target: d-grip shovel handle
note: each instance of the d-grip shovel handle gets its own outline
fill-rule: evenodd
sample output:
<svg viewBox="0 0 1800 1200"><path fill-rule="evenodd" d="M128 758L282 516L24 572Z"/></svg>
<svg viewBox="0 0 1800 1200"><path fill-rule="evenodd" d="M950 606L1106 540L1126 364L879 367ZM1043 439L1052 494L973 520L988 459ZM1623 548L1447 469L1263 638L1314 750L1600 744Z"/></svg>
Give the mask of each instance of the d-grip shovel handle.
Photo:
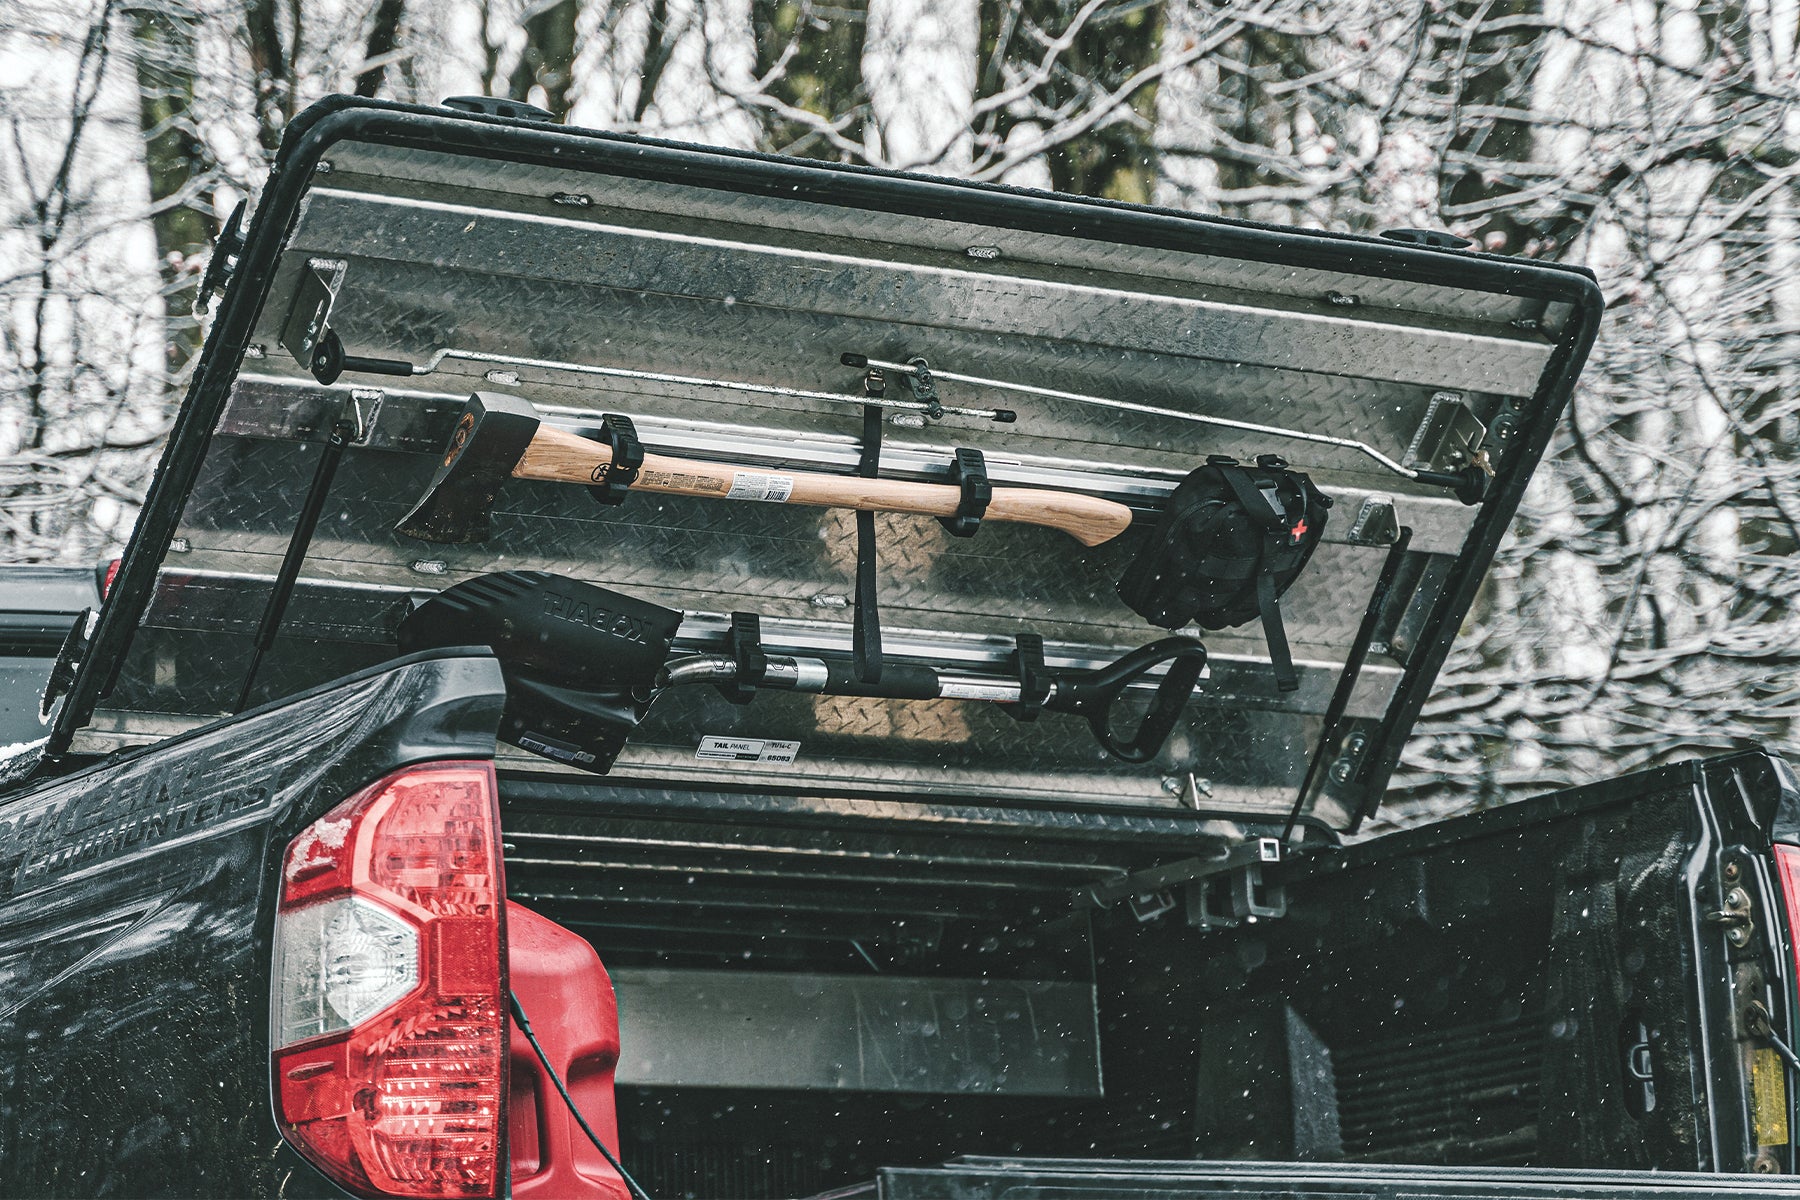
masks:
<svg viewBox="0 0 1800 1200"><path fill-rule="evenodd" d="M1079 673L1057 674L1055 690L1044 706L1051 710L1085 716L1098 741L1109 753L1126 762L1139 763L1153 759L1171 733L1208 661L1204 645L1197 639L1179 636L1161 639L1129 653L1107 667ZM1171 664L1157 689L1152 705L1129 741L1118 739L1111 727L1113 705L1131 684L1163 662Z"/></svg>
<svg viewBox="0 0 1800 1200"><path fill-rule="evenodd" d="M1095 669L1049 673L1044 709L1085 716L1102 747L1124 762L1141 763L1155 757L1170 734L1206 664L1203 644L1191 637L1170 637L1130 652L1111 665ZM818 694L911 700L974 699L1009 704L1020 702L1021 681L997 676L967 675L920 663L887 663L879 683L859 681L849 659L771 655L756 687ZM673 660L662 670L657 687L737 682L742 667L733 657L705 653ZM1111 728L1112 707L1128 687L1164 661L1170 665L1143 720L1129 741L1116 737Z"/></svg>

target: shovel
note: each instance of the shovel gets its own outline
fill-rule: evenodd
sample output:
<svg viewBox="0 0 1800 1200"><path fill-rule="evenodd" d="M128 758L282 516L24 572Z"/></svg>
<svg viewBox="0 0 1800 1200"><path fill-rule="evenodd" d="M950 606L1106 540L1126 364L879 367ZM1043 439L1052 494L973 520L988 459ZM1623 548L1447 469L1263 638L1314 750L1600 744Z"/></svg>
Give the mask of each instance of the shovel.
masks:
<svg viewBox="0 0 1800 1200"><path fill-rule="evenodd" d="M916 700L959 699L1013 704L1017 715L1028 716L1040 708L1083 717L1106 752L1125 762L1146 762L1160 752L1205 668L1206 652L1197 638L1168 637L1129 652L1108 666L1090 670L1030 670L1014 676L969 673L922 663L889 662L876 684L858 680L849 657L764 655L755 679L746 679L743 661L720 653L667 658L682 613L593 585L543 572L512 571L480 576L449 588L416 607L398 626L401 651L484 644L499 658L508 688L501 736L516 745L557 761L605 774L658 696L668 689L702 683L819 694ZM1147 714L1127 737L1113 730L1114 707L1127 689L1167 663Z"/></svg>

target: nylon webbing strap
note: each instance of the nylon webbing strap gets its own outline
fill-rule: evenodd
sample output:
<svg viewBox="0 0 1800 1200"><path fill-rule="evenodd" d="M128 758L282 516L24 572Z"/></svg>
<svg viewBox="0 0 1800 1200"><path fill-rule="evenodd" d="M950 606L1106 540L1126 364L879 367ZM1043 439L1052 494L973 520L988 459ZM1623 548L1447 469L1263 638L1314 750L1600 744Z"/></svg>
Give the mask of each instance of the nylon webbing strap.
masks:
<svg viewBox="0 0 1800 1200"><path fill-rule="evenodd" d="M877 546L873 512L860 510L856 514L857 547L852 656L854 673L859 681L876 684L881 681L883 658L876 578ZM863 438L859 474L867 479L878 475L882 433L882 410L873 404L864 406Z"/></svg>
<svg viewBox="0 0 1800 1200"><path fill-rule="evenodd" d="M1298 681L1285 633L1275 589L1275 582L1272 574L1264 572L1257 579L1257 600L1278 688L1282 692L1297 691Z"/></svg>
<svg viewBox="0 0 1800 1200"><path fill-rule="evenodd" d="M1253 484L1244 468L1234 465L1221 465L1220 470L1240 503L1250 517L1265 529L1276 529L1286 533L1286 515L1281 509L1279 500L1274 492L1265 492Z"/></svg>
<svg viewBox="0 0 1800 1200"><path fill-rule="evenodd" d="M1258 606L1279 692L1290 692L1298 689L1298 678L1293 664L1276 593L1274 574L1261 568L1271 549L1277 548L1279 541L1288 534L1286 514L1280 510L1280 502L1276 494L1256 487L1242 466L1221 466L1221 472L1248 515L1266 530L1263 556L1259 558L1256 585Z"/></svg>

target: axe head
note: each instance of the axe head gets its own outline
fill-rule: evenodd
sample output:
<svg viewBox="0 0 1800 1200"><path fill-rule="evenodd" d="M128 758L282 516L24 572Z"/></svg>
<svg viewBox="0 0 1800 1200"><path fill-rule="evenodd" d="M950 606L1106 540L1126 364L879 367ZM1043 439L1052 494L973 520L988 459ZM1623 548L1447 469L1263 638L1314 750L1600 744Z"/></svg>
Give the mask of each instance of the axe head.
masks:
<svg viewBox="0 0 1800 1200"><path fill-rule="evenodd" d="M490 512L500 486L509 478L539 428L540 419L533 405L520 398L492 392L473 393L455 427L442 460L423 496L395 528L409 537L437 543L470 543L484 540L490 531Z"/></svg>

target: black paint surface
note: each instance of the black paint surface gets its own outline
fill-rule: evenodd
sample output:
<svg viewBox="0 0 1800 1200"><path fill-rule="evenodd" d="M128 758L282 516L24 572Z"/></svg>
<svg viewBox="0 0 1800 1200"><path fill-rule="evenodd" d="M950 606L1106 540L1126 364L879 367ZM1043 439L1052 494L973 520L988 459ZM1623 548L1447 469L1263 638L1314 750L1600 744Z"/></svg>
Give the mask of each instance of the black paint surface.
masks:
<svg viewBox="0 0 1800 1200"><path fill-rule="evenodd" d="M502 698L499 670L491 659L419 656L0 800L0 1196L290 1196L342 1194L283 1147L271 1113L268 1046L270 945L280 852L299 829L365 784L405 764L430 759L491 757Z"/></svg>

